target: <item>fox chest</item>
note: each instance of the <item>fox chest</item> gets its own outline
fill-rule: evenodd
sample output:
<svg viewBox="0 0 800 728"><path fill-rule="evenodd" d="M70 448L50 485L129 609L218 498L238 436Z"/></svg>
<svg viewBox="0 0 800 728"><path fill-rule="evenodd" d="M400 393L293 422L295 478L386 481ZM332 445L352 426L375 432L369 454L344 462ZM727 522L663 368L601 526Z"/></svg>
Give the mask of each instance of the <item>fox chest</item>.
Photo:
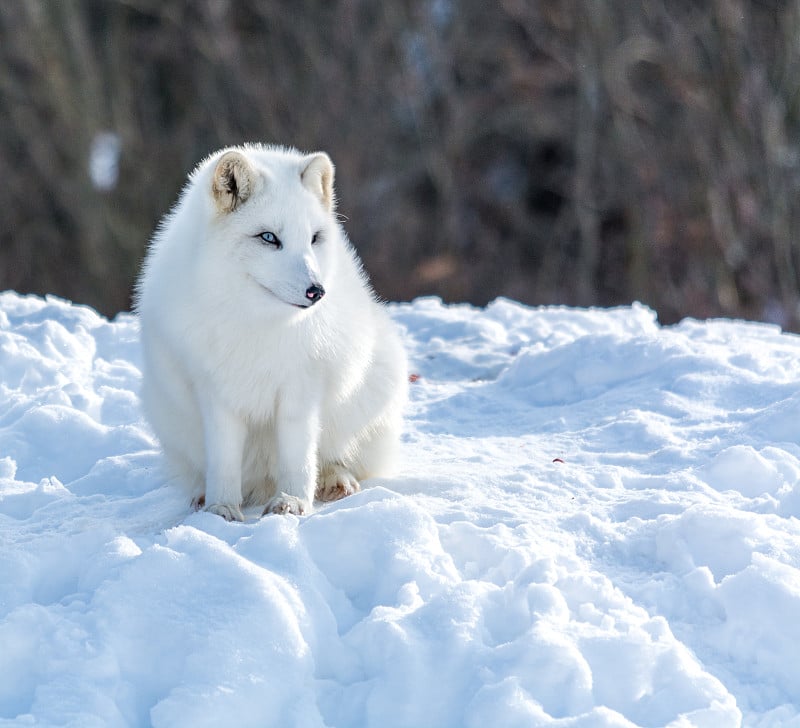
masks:
<svg viewBox="0 0 800 728"><path fill-rule="evenodd" d="M210 373L209 387L213 396L218 396L231 408L245 418L256 423L268 422L274 418L277 411L291 407L315 408L323 396L325 375L323 366L303 352L273 350L265 351L258 347L253 347L246 351L228 350L227 355L216 357L216 365Z"/></svg>

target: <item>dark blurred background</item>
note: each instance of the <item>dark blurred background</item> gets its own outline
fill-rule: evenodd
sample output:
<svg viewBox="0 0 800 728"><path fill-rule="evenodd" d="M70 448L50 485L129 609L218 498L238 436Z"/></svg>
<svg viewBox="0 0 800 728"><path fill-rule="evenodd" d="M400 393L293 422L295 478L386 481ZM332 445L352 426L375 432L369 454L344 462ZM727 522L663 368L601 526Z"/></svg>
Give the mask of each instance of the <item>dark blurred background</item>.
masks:
<svg viewBox="0 0 800 728"><path fill-rule="evenodd" d="M615 305L638 299L655 308L664 324L688 316L731 316L772 321L797 332L800 323L800 0L392 0L4 0L0 5L0 288L61 295L111 315L129 307L132 284L153 226L174 202L189 170L209 151L243 141L277 142L330 153L337 167L339 210L381 296L402 301L426 293L482 305L501 294L532 304Z"/></svg>

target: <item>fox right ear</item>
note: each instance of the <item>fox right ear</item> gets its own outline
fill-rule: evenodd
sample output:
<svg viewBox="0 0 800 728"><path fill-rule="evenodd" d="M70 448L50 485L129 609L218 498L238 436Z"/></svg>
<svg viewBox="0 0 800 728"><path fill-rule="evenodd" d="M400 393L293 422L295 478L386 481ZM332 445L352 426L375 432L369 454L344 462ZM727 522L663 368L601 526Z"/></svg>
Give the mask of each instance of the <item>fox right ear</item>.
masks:
<svg viewBox="0 0 800 728"><path fill-rule="evenodd" d="M228 151L217 162L213 178L212 191L219 212L228 213L233 211L247 200L252 193L255 179L255 172L246 157L240 151Z"/></svg>
<svg viewBox="0 0 800 728"><path fill-rule="evenodd" d="M305 187L316 195L327 211L331 212L335 205L335 200L333 187L334 177L334 168L329 156L323 152L319 152L306 157L304 169L301 173L301 179Z"/></svg>

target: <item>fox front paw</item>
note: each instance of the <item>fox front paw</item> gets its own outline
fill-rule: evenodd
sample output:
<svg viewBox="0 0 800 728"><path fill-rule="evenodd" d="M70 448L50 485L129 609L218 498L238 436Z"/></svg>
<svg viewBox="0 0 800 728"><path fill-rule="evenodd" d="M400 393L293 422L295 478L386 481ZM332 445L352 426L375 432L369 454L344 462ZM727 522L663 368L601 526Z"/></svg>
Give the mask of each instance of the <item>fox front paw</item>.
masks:
<svg viewBox="0 0 800 728"><path fill-rule="evenodd" d="M360 486L358 480L346 469L339 467L334 467L323 471L319 478L315 495L318 500L325 502L335 501L360 491Z"/></svg>
<svg viewBox="0 0 800 728"><path fill-rule="evenodd" d="M244 521L244 516L239 506L230 504L212 504L205 507L205 511L221 516L227 521Z"/></svg>
<svg viewBox="0 0 800 728"><path fill-rule="evenodd" d="M272 497L267 503L262 515L273 514L286 514L303 515L310 510L309 506L306 500L280 492L278 495Z"/></svg>

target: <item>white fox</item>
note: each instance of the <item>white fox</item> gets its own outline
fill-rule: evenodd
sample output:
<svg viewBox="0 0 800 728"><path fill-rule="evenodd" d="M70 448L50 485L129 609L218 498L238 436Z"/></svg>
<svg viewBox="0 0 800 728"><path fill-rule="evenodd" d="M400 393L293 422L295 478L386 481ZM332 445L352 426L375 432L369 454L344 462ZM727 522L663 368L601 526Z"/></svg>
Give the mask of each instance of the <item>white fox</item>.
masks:
<svg viewBox="0 0 800 728"><path fill-rule="evenodd" d="M143 353L142 405L163 448L170 476L186 485L196 503L229 520L243 520L242 505L265 504L264 513L310 513L314 497L327 502L358 491L360 479L389 473L396 455L408 382L406 356L396 329L369 285L358 258L335 217L334 168L326 153L304 154L292 149L255 144L218 151L200 164L192 174L175 208L162 222L152 240L136 289L136 308L140 318Z"/></svg>

